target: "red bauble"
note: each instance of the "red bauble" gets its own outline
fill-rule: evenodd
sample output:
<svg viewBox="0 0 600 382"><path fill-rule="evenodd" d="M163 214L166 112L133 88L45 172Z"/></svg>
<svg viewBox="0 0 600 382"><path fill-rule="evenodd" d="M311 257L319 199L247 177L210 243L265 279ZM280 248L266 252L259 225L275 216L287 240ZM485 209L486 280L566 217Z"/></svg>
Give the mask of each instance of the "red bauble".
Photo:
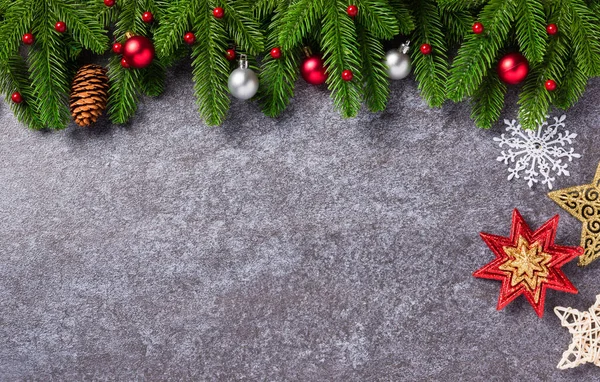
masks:
<svg viewBox="0 0 600 382"><path fill-rule="evenodd" d="M192 32L187 32L184 36L184 42L189 45L193 45L196 41L196 37L194 33Z"/></svg>
<svg viewBox="0 0 600 382"><path fill-rule="evenodd" d="M554 35L558 33L558 28L556 24L552 23L552 24L547 25L546 30L549 35Z"/></svg>
<svg viewBox="0 0 600 382"><path fill-rule="evenodd" d="M327 76L326 68L324 67L324 63L320 56L312 56L305 59L302 64L300 69L302 76L309 84L315 85L319 85L325 83Z"/></svg>
<svg viewBox="0 0 600 382"><path fill-rule="evenodd" d="M545 83L545 87L548 91L552 91L556 90L557 86L556 82L554 80L550 79L548 79Z"/></svg>
<svg viewBox="0 0 600 382"><path fill-rule="evenodd" d="M475 22L472 27L473 33L477 34L481 34L484 30L484 26L483 25L481 22Z"/></svg>
<svg viewBox="0 0 600 382"><path fill-rule="evenodd" d="M145 23L149 23L153 22L154 18L153 14L151 12L147 11L142 14L142 21Z"/></svg>
<svg viewBox="0 0 600 382"><path fill-rule="evenodd" d="M34 35L30 33L27 33L23 35L22 40L24 44L28 45L32 45L35 41Z"/></svg>
<svg viewBox="0 0 600 382"><path fill-rule="evenodd" d="M117 42L115 42L112 46L112 51L116 54L122 54L123 50L123 46L121 43Z"/></svg>
<svg viewBox="0 0 600 382"><path fill-rule="evenodd" d="M130 68L130 66L126 58L122 58L120 62L122 67L128 69Z"/></svg>
<svg viewBox="0 0 600 382"><path fill-rule="evenodd" d="M485 233L481 233L481 237L487 245L494 253L495 259L474 273L474 277L503 281L497 306L498 311L503 308L520 295L524 295L539 316L543 316L546 290L551 289L575 294L578 290L574 287L560 268L570 261L583 254L583 249L579 247L562 246L554 243L559 219L558 214L535 231L531 230L518 211L514 209L510 237L504 237Z"/></svg>
<svg viewBox="0 0 600 382"><path fill-rule="evenodd" d="M432 48L430 44L425 43L420 46L420 50L422 54L427 55L431 54L432 50Z"/></svg>
<svg viewBox="0 0 600 382"><path fill-rule="evenodd" d="M358 12L358 7L355 5L349 5L347 8L347 12L348 16L352 17L353 18L357 16Z"/></svg>
<svg viewBox="0 0 600 382"><path fill-rule="evenodd" d="M57 21L55 25L55 30L60 33L62 33L66 32L66 23L62 21Z"/></svg>
<svg viewBox="0 0 600 382"><path fill-rule="evenodd" d="M517 52L513 52L507 54L503 57L500 60L497 67L497 73L499 77L504 83L513 85L518 84L525 79L529 71L529 67L528 62L524 56Z"/></svg>
<svg viewBox="0 0 600 382"><path fill-rule="evenodd" d="M111 7L115 5L115 0L104 0L104 4L108 7Z"/></svg>
<svg viewBox="0 0 600 382"><path fill-rule="evenodd" d="M213 13L214 17L220 19L224 17L224 12L223 8L219 7L217 7L213 9Z"/></svg>
<svg viewBox="0 0 600 382"><path fill-rule="evenodd" d="M155 49L151 40L143 36L135 36L128 38L123 47L123 55L130 67L137 69L145 68L151 64L155 56Z"/></svg>
<svg viewBox="0 0 600 382"><path fill-rule="evenodd" d="M11 96L11 98L14 103L18 104L22 103L23 99L21 94L18 92L14 92Z"/></svg>
<svg viewBox="0 0 600 382"><path fill-rule="evenodd" d="M236 58L236 51L233 49L228 49L226 52L225 56L227 60L232 61Z"/></svg>
<svg viewBox="0 0 600 382"><path fill-rule="evenodd" d="M346 81L351 81L353 78L353 72L350 70L344 70L341 75L343 80Z"/></svg>
<svg viewBox="0 0 600 382"><path fill-rule="evenodd" d="M281 56L281 49L278 47L274 47L276 48L271 49L270 54L273 59L279 59Z"/></svg>

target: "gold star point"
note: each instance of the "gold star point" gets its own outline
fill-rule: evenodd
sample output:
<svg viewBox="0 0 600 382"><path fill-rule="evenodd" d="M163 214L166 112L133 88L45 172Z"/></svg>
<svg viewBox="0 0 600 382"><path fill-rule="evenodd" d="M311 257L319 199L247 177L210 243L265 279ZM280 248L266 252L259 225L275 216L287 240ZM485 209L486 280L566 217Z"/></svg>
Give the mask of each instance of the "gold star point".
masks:
<svg viewBox="0 0 600 382"><path fill-rule="evenodd" d="M583 267L588 265L598 258L600 258L600 165L599 165L592 183L551 192L547 195L554 201L573 216L582 222L583 226L580 245L584 248L584 253L580 256L578 265Z"/></svg>

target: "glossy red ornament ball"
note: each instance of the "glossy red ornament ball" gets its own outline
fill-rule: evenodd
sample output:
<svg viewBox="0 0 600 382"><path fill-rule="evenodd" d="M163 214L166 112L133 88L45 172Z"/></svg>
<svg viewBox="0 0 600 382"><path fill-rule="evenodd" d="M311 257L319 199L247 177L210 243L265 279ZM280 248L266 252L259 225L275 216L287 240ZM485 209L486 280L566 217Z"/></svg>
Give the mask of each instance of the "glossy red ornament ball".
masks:
<svg viewBox="0 0 600 382"><path fill-rule="evenodd" d="M66 32L67 26L66 28L66 23L62 21L57 21L55 25L55 29L58 33L62 33Z"/></svg>
<svg viewBox="0 0 600 382"><path fill-rule="evenodd" d="M348 16L352 17L353 18L357 16L358 12L358 7L355 5L349 5L347 8L347 12Z"/></svg>
<svg viewBox="0 0 600 382"><path fill-rule="evenodd" d="M270 54L273 59L279 59L281 56L281 49L278 47L274 47L276 48L271 49Z"/></svg>
<svg viewBox="0 0 600 382"><path fill-rule="evenodd" d="M353 78L353 72L350 70L344 70L342 73L342 79L345 81L351 81Z"/></svg>
<svg viewBox="0 0 600 382"><path fill-rule="evenodd" d="M223 8L219 7L217 7L213 9L213 13L214 17L220 19L224 17L224 12Z"/></svg>
<svg viewBox="0 0 600 382"><path fill-rule="evenodd" d="M129 69L130 67L130 66L126 58L122 58L120 63L123 68Z"/></svg>
<svg viewBox="0 0 600 382"><path fill-rule="evenodd" d="M112 51L116 54L122 54L123 50L123 46L121 43L117 42L115 42L112 46Z"/></svg>
<svg viewBox="0 0 600 382"><path fill-rule="evenodd" d="M475 22L472 27L473 33L478 34L479 34L483 33L484 29L484 27L482 23L480 22Z"/></svg>
<svg viewBox="0 0 600 382"><path fill-rule="evenodd" d="M11 96L12 101L17 104L19 104L23 102L23 100L22 95L18 92L14 92Z"/></svg>
<svg viewBox="0 0 600 382"><path fill-rule="evenodd" d="M548 91L552 91L556 90L557 86L556 82L554 80L550 79L548 79L545 83L545 87Z"/></svg>
<svg viewBox="0 0 600 382"><path fill-rule="evenodd" d="M29 33L27 33L23 35L22 39L23 43L27 45L31 45L35 42L35 38L34 38L33 34Z"/></svg>
<svg viewBox="0 0 600 382"><path fill-rule="evenodd" d="M154 17L152 13L148 11L142 14L142 19L144 23L150 23L154 21Z"/></svg>
<svg viewBox="0 0 600 382"><path fill-rule="evenodd" d="M504 83L514 85L518 84L525 79L529 71L529 66L528 62L524 56L517 52L507 53L504 57L503 56L500 60L497 67L497 73L499 77Z"/></svg>
<svg viewBox="0 0 600 382"><path fill-rule="evenodd" d="M225 56L227 60L232 61L236 58L236 51L233 49L228 49L226 52Z"/></svg>
<svg viewBox="0 0 600 382"><path fill-rule="evenodd" d="M327 76L326 68L324 67L324 63L320 56L312 56L305 59L301 65L301 73L306 82L313 85L319 85L325 83Z"/></svg>
<svg viewBox="0 0 600 382"><path fill-rule="evenodd" d="M115 0L104 0L104 4L108 7L111 7L115 5Z"/></svg>
<svg viewBox="0 0 600 382"><path fill-rule="evenodd" d="M432 48L430 44L425 43L420 46L420 50L422 54L427 55L431 54L432 50Z"/></svg>
<svg viewBox="0 0 600 382"><path fill-rule="evenodd" d="M558 33L558 28L556 24L552 23L552 24L547 25L546 30L549 35L554 35Z"/></svg>
<svg viewBox="0 0 600 382"><path fill-rule="evenodd" d="M151 40L143 36L133 36L126 41L123 47L123 56L131 68L140 69L147 67L151 64L155 56L155 49Z"/></svg>
<svg viewBox="0 0 600 382"><path fill-rule="evenodd" d="M189 45L193 45L196 41L196 37L194 33L192 32L187 32L184 36L184 42Z"/></svg>

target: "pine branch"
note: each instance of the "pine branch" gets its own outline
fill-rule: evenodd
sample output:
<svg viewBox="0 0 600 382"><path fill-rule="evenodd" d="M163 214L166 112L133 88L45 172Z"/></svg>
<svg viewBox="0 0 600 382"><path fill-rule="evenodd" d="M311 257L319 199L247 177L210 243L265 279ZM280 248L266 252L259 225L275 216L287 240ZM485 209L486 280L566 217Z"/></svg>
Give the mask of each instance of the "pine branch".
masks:
<svg viewBox="0 0 600 382"><path fill-rule="evenodd" d="M541 62L543 59L546 43L545 16L542 4L539 0L517 0L516 9L517 9L516 22L516 35L523 54L532 65Z"/></svg>
<svg viewBox="0 0 600 382"><path fill-rule="evenodd" d="M486 35L467 34L465 41L459 50L451 68L448 84L448 97L456 102L461 101L466 97L473 95L481 83L484 75L496 60L496 55L507 39L515 11L513 2L502 0L490 0L489 4L485 6L479 18L488 32Z"/></svg>
<svg viewBox="0 0 600 382"><path fill-rule="evenodd" d="M479 7L486 3L487 0L438 0L439 7L441 8L443 12L448 11L464 11L478 8Z"/></svg>
<svg viewBox="0 0 600 382"><path fill-rule="evenodd" d="M462 41L467 33L468 33L472 30L472 26L474 22L473 16L467 11L441 11L441 17L447 39L450 44L456 44Z"/></svg>
<svg viewBox="0 0 600 382"><path fill-rule="evenodd" d="M569 54L570 58L567 62L563 77L561 82L561 86L556 90L557 94L554 103L559 107L565 110L573 106L583 94L586 88L588 81L588 75L577 62L572 51Z"/></svg>
<svg viewBox="0 0 600 382"><path fill-rule="evenodd" d="M108 104L110 119L114 124L124 124L128 122L130 118L134 115L137 109L138 95L138 90L141 86L141 75L140 71L126 69L122 67L118 56L113 56L110 60L108 68L108 72L110 83L110 90Z"/></svg>
<svg viewBox="0 0 600 382"><path fill-rule="evenodd" d="M157 97L161 95L164 91L165 85L166 71L166 67L161 60L154 60L152 64L147 68L142 71L141 85L141 89L143 93L147 96L152 97Z"/></svg>
<svg viewBox="0 0 600 382"><path fill-rule="evenodd" d="M414 19L410 10L408 6L404 0L389 0L389 5L393 10L396 18L398 22L399 33L405 35L409 35L415 28L415 24Z"/></svg>
<svg viewBox="0 0 600 382"><path fill-rule="evenodd" d="M289 50L299 45L302 41L312 30L316 26L318 21L326 10L324 0L299 0L290 5L283 17L282 26L279 37L279 44L283 50ZM328 0L327 4L330 4Z"/></svg>
<svg viewBox="0 0 600 382"><path fill-rule="evenodd" d="M199 12L194 21L195 29L199 32L198 41L192 51L193 63L192 61L193 71L194 87L200 115L208 125L218 125L224 122L230 102L228 94L227 83L229 72L229 63L225 58L223 53L226 49L227 34L223 23L213 17L207 12Z"/></svg>
<svg viewBox="0 0 600 382"><path fill-rule="evenodd" d="M505 102L506 86L501 82L493 68L491 68L483 79L481 86L474 93L472 102L473 106L471 117L479 128L490 129L500 117Z"/></svg>
<svg viewBox="0 0 600 382"><path fill-rule="evenodd" d="M385 54L382 42L370 34L363 26L357 27L358 40L360 48L362 63L362 72L364 80L363 88L365 101L368 108L373 112L379 112L386 109L389 95L389 81L384 62Z"/></svg>
<svg viewBox="0 0 600 382"><path fill-rule="evenodd" d="M190 30L190 26L192 22L192 16L196 13L201 12L196 1L180 0L173 0L167 8L163 17L163 23L154 36L155 46L158 56L162 59L173 56L177 49L183 45L183 36ZM197 34L201 32L197 30L193 30ZM206 9L202 11L206 12Z"/></svg>
<svg viewBox="0 0 600 382"><path fill-rule="evenodd" d="M414 72L422 97L433 107L438 107L442 105L446 98L446 81L448 70L446 44L442 30L442 25L437 8L431 0L413 2L414 15L416 22L416 28L413 34L413 47L411 55L413 62ZM433 50L431 54L427 55L421 54L418 47L425 43L431 44Z"/></svg>
<svg viewBox="0 0 600 382"><path fill-rule="evenodd" d="M572 40L575 55L583 70L590 76L600 75L600 42L597 40L600 33L599 21L582 0L564 0L564 5L570 13L570 22L568 26Z"/></svg>
<svg viewBox="0 0 600 382"><path fill-rule="evenodd" d="M353 22L346 12L346 4L344 0L326 0L325 5L325 11L322 24L321 46L324 54L324 60L328 74L327 83L329 88L332 92L331 96L337 109L341 111L343 118L356 117L361 106L360 84L362 80L360 71L359 54L356 44L357 37ZM344 81L341 74L345 70L351 70L354 74L354 79L350 81Z"/></svg>
<svg viewBox="0 0 600 382"><path fill-rule="evenodd" d="M358 22L370 32L375 38L382 39L391 39L399 33L398 20L395 18L393 10L389 8L385 2L374 0L355 0L359 10L357 17Z"/></svg>
<svg viewBox="0 0 600 382"><path fill-rule="evenodd" d="M256 20L263 20L273 13L278 7L278 3L285 3L287 6L288 0L281 1L279 0L258 0L254 2L253 11L254 16Z"/></svg>
<svg viewBox="0 0 600 382"><path fill-rule="evenodd" d="M107 49L108 43L108 38L105 31L100 24L96 22L93 14L89 13L85 7L81 5L76 6L67 2L57 2L55 12L59 19L65 22L68 26L69 34L75 41L79 43L85 48L89 49L98 54L102 54Z"/></svg>
<svg viewBox="0 0 600 382"><path fill-rule="evenodd" d="M30 31L33 23L35 0L26 0L28 1L15 2L9 5L4 15L5 21L0 26L0 41L3 41L0 45L0 60L5 60L17 53L21 44L21 39L24 34Z"/></svg>
<svg viewBox="0 0 600 382"><path fill-rule="evenodd" d="M229 34L242 49L253 55L257 54L264 50L264 44L263 37L258 24L253 18L252 8L244 2L240 2L229 4L225 2L222 5L225 12L225 26Z"/></svg>

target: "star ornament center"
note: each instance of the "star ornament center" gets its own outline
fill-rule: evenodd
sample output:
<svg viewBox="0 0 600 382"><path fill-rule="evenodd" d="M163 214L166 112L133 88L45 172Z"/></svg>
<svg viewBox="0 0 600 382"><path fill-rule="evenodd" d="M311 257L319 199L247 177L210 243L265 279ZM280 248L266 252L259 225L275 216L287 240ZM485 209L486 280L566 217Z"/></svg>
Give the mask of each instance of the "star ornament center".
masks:
<svg viewBox="0 0 600 382"><path fill-rule="evenodd" d="M560 268L565 264L581 255L584 250L580 247L559 246L554 243L559 219L558 215L551 219L535 231L531 230L517 209L514 209L511 233L509 237L504 237L481 232L481 237L495 255L495 259L474 273L474 277L497 280L502 282L497 308L501 310L521 294L530 302L538 316L543 317L546 288L572 293L578 292Z"/></svg>

